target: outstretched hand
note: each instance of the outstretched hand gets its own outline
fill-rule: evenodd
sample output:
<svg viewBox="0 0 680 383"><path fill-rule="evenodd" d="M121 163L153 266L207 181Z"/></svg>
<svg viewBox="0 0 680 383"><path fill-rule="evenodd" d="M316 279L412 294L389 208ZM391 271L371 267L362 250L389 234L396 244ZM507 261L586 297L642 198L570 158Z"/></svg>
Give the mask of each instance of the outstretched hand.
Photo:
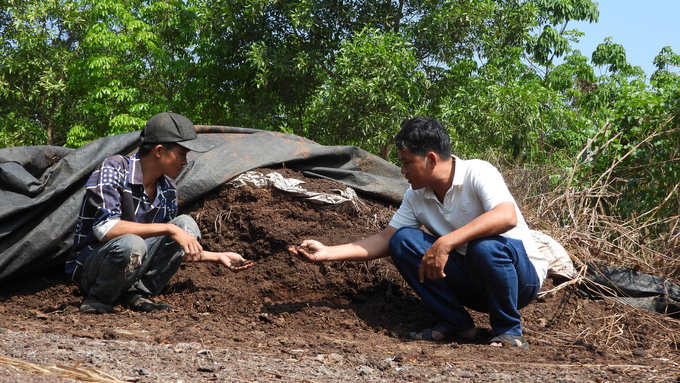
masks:
<svg viewBox="0 0 680 383"><path fill-rule="evenodd" d="M299 259L309 262L323 262L327 255L327 247L321 243L315 240L304 240L300 246L290 246L288 250Z"/></svg>
<svg viewBox="0 0 680 383"><path fill-rule="evenodd" d="M245 260L240 254L231 252L226 252L222 253L219 253L219 261L232 272L239 272L247 269L253 266L253 261L249 260Z"/></svg>
<svg viewBox="0 0 680 383"><path fill-rule="evenodd" d="M233 272L239 272L247 269L253 266L253 261L244 259L240 254L232 252L218 252L203 251L198 256L192 257L185 256L184 261L188 263L197 262L209 262L220 263Z"/></svg>

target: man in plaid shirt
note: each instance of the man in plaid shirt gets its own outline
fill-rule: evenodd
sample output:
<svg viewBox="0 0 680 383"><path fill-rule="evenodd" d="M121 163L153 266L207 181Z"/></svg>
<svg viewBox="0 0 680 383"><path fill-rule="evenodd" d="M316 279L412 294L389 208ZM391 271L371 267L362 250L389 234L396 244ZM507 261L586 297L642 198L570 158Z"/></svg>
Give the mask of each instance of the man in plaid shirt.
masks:
<svg viewBox="0 0 680 383"><path fill-rule="evenodd" d="M178 176L187 162L186 157L190 150L204 152L212 148L198 138L193 123L185 117L174 113L160 113L149 120L141 134L142 144L137 153L131 156L115 155L104 160L89 178L84 199L78 216L73 248L67 260L65 270L85 295L79 311L86 313L110 313L114 304L119 302L136 311L148 312L169 309L168 305L154 302L149 298L159 294L183 262L220 262L234 273L252 267L252 262L244 260L240 254L230 252L216 253L203 250L199 242L200 232L196 223L188 214L177 217L178 207L177 189L173 178Z"/></svg>

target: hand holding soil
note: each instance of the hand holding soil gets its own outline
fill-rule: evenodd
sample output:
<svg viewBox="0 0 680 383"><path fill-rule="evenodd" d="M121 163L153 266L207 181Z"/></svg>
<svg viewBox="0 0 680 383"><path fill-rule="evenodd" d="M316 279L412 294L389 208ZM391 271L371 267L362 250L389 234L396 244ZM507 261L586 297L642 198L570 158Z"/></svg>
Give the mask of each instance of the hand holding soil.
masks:
<svg viewBox="0 0 680 383"><path fill-rule="evenodd" d="M231 252L220 253L220 262L228 269L233 272L239 272L245 270L249 268L253 265L253 261L249 260L246 260L239 254Z"/></svg>
<svg viewBox="0 0 680 383"><path fill-rule="evenodd" d="M317 241L313 240L304 240L301 245L297 246L293 246L289 247L289 251L298 258L305 261L310 262L322 262L327 254L327 247L321 243Z"/></svg>
<svg viewBox="0 0 680 383"><path fill-rule="evenodd" d="M233 272L239 272L250 268L253 264L253 261L244 259L240 254L232 252L219 252L204 251L197 257L193 258L185 257L185 262L189 263L202 262L220 263Z"/></svg>

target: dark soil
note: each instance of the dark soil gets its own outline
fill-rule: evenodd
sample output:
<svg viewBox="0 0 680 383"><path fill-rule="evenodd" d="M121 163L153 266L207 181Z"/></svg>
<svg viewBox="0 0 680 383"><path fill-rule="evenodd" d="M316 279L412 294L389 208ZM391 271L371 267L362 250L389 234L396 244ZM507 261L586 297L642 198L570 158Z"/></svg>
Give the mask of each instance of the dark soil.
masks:
<svg viewBox="0 0 680 383"><path fill-rule="evenodd" d="M273 190L225 187L180 210L195 217L203 233L202 246L211 251L235 251L256 262L252 268L236 275L215 264L184 264L158 300L172 305L169 311L146 314L131 311L119 305L112 314L88 315L77 311L83 297L59 270L50 270L0 283L0 354L39 366L67 365L94 369L120 380L146 382L271 381L363 381L546 382L680 382L678 339L679 321L626 307L607 300L593 300L580 295L573 284L548 294L521 310L530 350L492 348L486 344L491 337L487 314L474 313L479 337L473 342L423 342L407 340L408 332L437 324L388 259L364 263L307 264L291 256L286 249L310 237L329 245L345 243L380 232L397 208L365 197L359 212L343 212L296 200ZM0 382L51 382L74 381L43 373L33 373L0 359ZM333 181L307 178L289 169L275 169L288 178L304 179L308 190L326 192L345 187ZM547 279L542 291L553 289L557 282ZM265 174L273 169L258 169Z"/></svg>

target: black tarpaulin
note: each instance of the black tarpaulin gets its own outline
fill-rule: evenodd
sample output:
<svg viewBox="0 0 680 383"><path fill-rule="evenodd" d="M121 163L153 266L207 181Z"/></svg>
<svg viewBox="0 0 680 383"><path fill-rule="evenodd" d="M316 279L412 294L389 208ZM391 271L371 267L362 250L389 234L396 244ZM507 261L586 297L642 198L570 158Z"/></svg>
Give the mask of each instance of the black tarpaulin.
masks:
<svg viewBox="0 0 680 383"><path fill-rule="evenodd" d="M680 287L663 278L627 268L602 265L588 263L586 271L585 279L580 285L580 290L591 297L604 297L625 304L677 318L680 318Z"/></svg>
<svg viewBox="0 0 680 383"><path fill-rule="evenodd" d="M115 154L130 154L140 145L140 131L98 139L78 149L49 146L19 147L0 149L0 281L21 274L54 266L62 266L73 242L72 238L78 212L84 193L84 186L90 174L105 158ZM249 129L218 126L196 126L198 133L216 145L211 151L204 153L189 152L187 166L177 178L180 206L195 200L243 172L257 168L283 164L310 177L319 177L339 181L361 193L398 203L409 186L395 165L356 147L346 146L324 146L296 135Z"/></svg>

